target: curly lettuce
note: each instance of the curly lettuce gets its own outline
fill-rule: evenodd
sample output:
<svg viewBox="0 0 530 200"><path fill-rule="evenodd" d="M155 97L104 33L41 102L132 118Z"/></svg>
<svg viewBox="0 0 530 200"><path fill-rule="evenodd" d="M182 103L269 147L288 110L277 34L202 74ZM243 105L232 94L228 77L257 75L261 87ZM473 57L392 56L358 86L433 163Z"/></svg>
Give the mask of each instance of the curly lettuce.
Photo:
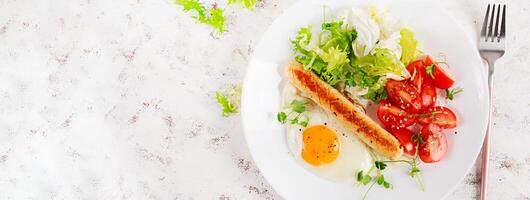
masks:
<svg viewBox="0 0 530 200"><path fill-rule="evenodd" d="M253 10L253 9L255 6L257 2L257 0L228 0L228 4L230 5L238 3L244 6L246 9Z"/></svg>
<svg viewBox="0 0 530 200"><path fill-rule="evenodd" d="M309 47L309 45L313 37L310 26L304 27L299 29L298 33L295 39L291 41L295 54L295 60L299 62L303 65L306 70L312 69L317 72L321 72L327 64L319 57L317 53Z"/></svg>
<svg viewBox="0 0 530 200"><path fill-rule="evenodd" d="M348 76L346 83L347 86L353 87L368 88L367 93L362 96L374 102L378 102L383 99L386 99L387 95L384 87L386 83L388 74L392 74L396 76L406 77L408 75L404 66L393 52L385 48L376 48L372 54L357 59L353 62L351 72Z"/></svg>
<svg viewBox="0 0 530 200"><path fill-rule="evenodd" d="M366 92L362 94L363 97L370 100L374 102L378 102L382 99L386 99L386 92L384 88L387 80L384 76L374 76L369 74L358 66L353 66L347 73L346 78L345 85L352 88L364 88Z"/></svg>
<svg viewBox="0 0 530 200"><path fill-rule="evenodd" d="M347 27L341 20L336 22L322 23L322 32L320 40L320 47L323 51L327 51L328 49L333 48L339 49L343 51L351 51L352 43L357 36L357 33L355 29Z"/></svg>
<svg viewBox="0 0 530 200"><path fill-rule="evenodd" d="M183 7L184 12L196 11L196 16L192 16L199 22L210 26L221 33L223 33L225 28L225 23L224 10L222 9L213 7L208 12L204 5L197 0L176 0L175 3Z"/></svg>
<svg viewBox="0 0 530 200"><path fill-rule="evenodd" d="M311 70L321 77L321 79L334 86L345 79L344 69L354 57L351 50L351 45L357 34L355 30L344 25L342 21L323 23L321 27L322 32L318 35L314 36L311 30L311 27L304 27L299 30L296 38L292 42L295 53L295 59L303 65L306 70ZM318 44L313 44L316 39Z"/></svg>
<svg viewBox="0 0 530 200"><path fill-rule="evenodd" d="M389 78L396 79L403 79L409 76L404 64L401 59L413 59L417 54L417 41L408 33L406 29L402 30L401 39L395 40L400 43L395 45L403 48L403 56L398 55L393 51L383 46L377 47L369 52L369 54L356 56L353 45L356 41L358 32L355 28L350 27L341 20L323 23L319 33L315 33L310 26L306 27L300 28L295 39L291 41L295 54L295 60L301 63L306 70L311 70L323 80L333 87L349 89L356 88L363 92L357 92L356 96L361 96L374 102L387 98L385 87L386 82Z"/></svg>
<svg viewBox="0 0 530 200"><path fill-rule="evenodd" d="M403 64L391 50L384 48L378 48L373 51L373 54L362 57L356 60L356 64L365 71L368 75L373 76L382 76L392 74L403 77L407 76L406 70Z"/></svg>

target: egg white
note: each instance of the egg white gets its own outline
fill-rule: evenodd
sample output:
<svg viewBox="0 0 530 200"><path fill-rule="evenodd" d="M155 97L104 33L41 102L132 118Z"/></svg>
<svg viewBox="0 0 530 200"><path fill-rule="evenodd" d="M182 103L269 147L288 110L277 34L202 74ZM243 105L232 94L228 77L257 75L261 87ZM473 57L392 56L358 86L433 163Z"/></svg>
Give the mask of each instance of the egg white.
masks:
<svg viewBox="0 0 530 200"><path fill-rule="evenodd" d="M310 118L307 128L316 125L325 125L336 133L340 143L340 153L336 160L329 164L318 166L311 165L302 159L301 154L303 142L302 138L302 134L305 128L298 125L292 125L290 124L286 126L286 134L287 144L291 153L297 162L301 164L306 169L316 175L328 180L336 182L355 182L356 174L359 170L366 170L371 166L372 160L367 146L363 143L347 128L333 116L310 100L306 99L309 103L306 110L303 114ZM284 105L288 105L293 99L304 99L303 94L300 94L292 85L286 84L283 89L283 101Z"/></svg>

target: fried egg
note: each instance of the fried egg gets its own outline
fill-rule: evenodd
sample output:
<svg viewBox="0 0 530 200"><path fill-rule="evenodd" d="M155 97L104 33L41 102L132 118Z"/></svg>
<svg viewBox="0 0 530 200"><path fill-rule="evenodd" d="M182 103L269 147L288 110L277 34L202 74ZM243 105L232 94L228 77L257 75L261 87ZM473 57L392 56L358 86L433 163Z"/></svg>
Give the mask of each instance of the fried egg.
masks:
<svg viewBox="0 0 530 200"><path fill-rule="evenodd" d="M372 160L368 149L356 136L329 113L308 99L305 99L291 84L286 84L283 89L283 101L284 105L288 105L292 100L304 100L309 102L303 115L309 117L309 124L305 127L290 124L286 126L286 137L290 152L297 162L310 172L325 179L336 182L354 182L356 179L356 173L360 170L366 170L371 166Z"/></svg>

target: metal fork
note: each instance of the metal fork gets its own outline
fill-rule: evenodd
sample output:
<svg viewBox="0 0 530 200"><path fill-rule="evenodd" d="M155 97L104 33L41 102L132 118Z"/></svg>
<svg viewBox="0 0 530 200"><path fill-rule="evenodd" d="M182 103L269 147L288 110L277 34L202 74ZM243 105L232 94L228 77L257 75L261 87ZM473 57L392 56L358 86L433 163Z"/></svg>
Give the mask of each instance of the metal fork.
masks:
<svg viewBox="0 0 530 200"><path fill-rule="evenodd" d="M483 24L478 43L478 47L480 54L484 60L486 60L488 64L488 74L489 96L489 101L490 105L489 110L488 126L482 149L482 164L481 187L480 200L486 200L487 189L489 146L490 134L492 126L491 118L492 112L493 77L495 61L504 55L505 51L505 41L506 35L505 31L506 13L506 5L502 5L502 13L501 10L501 4L488 4L486 13Z"/></svg>

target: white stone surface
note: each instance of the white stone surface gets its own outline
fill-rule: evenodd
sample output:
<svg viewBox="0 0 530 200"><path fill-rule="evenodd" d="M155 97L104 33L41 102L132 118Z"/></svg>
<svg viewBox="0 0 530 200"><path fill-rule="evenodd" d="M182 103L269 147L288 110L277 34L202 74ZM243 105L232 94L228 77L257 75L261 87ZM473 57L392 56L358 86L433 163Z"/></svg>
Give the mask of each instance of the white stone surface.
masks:
<svg viewBox="0 0 530 200"><path fill-rule="evenodd" d="M218 36L208 27L198 24L170 0L0 0L0 199L281 199L262 177L250 158L242 133L239 115L223 119L214 98L214 91L242 82L249 58L261 36L274 19L292 4L293 0L263 0L253 12L237 7L227 9L228 33ZM506 56L497 63L494 105L494 126L492 146L490 185L491 199L530 199L530 154L527 147L530 142L530 66L526 63L530 56L530 3L526 0L506 0L509 4L508 49ZM474 39L486 6L483 0L446 0L441 3L458 21ZM477 199L480 179L479 171L476 166L447 199Z"/></svg>

